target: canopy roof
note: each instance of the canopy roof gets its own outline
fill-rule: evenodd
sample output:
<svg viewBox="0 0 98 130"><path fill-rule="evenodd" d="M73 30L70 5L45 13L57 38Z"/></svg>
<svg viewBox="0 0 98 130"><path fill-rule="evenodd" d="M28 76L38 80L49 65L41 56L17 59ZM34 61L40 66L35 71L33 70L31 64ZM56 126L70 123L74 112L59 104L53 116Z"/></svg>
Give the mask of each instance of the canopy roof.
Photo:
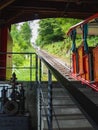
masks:
<svg viewBox="0 0 98 130"><path fill-rule="evenodd" d="M98 0L34 0L36 1L32 0L0 0L0 25L8 25L21 22L38 19L47 18L59 17L72 18L85 19L90 16L97 12L98 12Z"/></svg>

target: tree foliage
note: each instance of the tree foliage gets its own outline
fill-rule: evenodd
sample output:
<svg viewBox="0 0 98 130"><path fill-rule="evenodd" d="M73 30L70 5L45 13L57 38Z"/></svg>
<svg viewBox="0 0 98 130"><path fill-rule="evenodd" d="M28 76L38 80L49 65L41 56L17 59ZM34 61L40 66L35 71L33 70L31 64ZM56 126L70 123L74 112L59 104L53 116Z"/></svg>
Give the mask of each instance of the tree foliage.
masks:
<svg viewBox="0 0 98 130"><path fill-rule="evenodd" d="M16 24L13 25L11 31L12 39L13 37L14 47L17 43L21 49L22 52L26 51L27 49L31 47L30 40L32 35L31 30L31 29L28 22L24 22L22 25ZM18 51L17 49L16 51Z"/></svg>
<svg viewBox="0 0 98 130"><path fill-rule="evenodd" d="M31 30L31 29L28 22L24 22L24 23L20 25L21 24L16 24L12 25L11 31L11 35L13 39L13 52L30 52L34 49L31 50L32 47L31 46L30 40L32 35ZM22 55L17 55L19 54L13 56L13 64L16 66L22 65L25 59L26 58Z"/></svg>
<svg viewBox="0 0 98 130"><path fill-rule="evenodd" d="M49 43L47 44L54 42L62 40L64 37L64 32L63 32L61 27L60 24L59 20L57 19L51 18L46 19L40 20L39 25L40 27L38 31L39 33L37 41L37 44L46 44Z"/></svg>
<svg viewBox="0 0 98 130"><path fill-rule="evenodd" d="M54 42L61 41L66 37L65 35L69 28L70 27L75 24L79 22L81 20L76 19L72 19L66 18L67 19L63 18L47 18L49 19L44 19L40 20L39 24L39 28L40 27L38 31L39 33L38 37L36 43L37 41L38 46L39 45L49 44Z"/></svg>
<svg viewBox="0 0 98 130"><path fill-rule="evenodd" d="M24 41L28 44L26 45L30 45L30 41L32 34L31 35L31 30L30 26L28 22L26 22L22 24L20 31L21 37L23 40Z"/></svg>

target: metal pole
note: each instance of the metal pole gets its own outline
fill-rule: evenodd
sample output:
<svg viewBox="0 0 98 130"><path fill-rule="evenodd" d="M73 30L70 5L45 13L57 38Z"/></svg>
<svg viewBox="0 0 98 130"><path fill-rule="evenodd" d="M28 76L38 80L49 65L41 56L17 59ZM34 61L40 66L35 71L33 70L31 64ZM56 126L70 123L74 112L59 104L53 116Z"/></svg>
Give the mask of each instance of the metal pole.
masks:
<svg viewBox="0 0 98 130"><path fill-rule="evenodd" d="M41 105L42 105L41 101L42 101L41 97L40 86L38 88L38 130L41 130L42 128L42 124L41 119L42 121L41 114Z"/></svg>
<svg viewBox="0 0 98 130"><path fill-rule="evenodd" d="M30 54L30 83L32 80L32 54Z"/></svg>
<svg viewBox="0 0 98 130"><path fill-rule="evenodd" d="M48 124L49 130L52 130L52 75L49 69L48 72Z"/></svg>
<svg viewBox="0 0 98 130"><path fill-rule="evenodd" d="M42 128L42 108L41 110L42 106L42 101L41 90L40 92L41 89L41 85L40 87L41 81L41 59L39 59L39 67L38 65L39 72L38 79L39 77L38 81L39 79L39 89L38 87L39 91L39 130L43 129Z"/></svg>
<svg viewBox="0 0 98 130"><path fill-rule="evenodd" d="M35 73L36 77L36 82L38 82L38 56L36 54L36 75Z"/></svg>
<svg viewBox="0 0 98 130"><path fill-rule="evenodd" d="M42 69L41 66L42 68L41 60L40 58L39 61L39 82L41 82L42 74Z"/></svg>
<svg viewBox="0 0 98 130"><path fill-rule="evenodd" d="M42 129L42 117L41 119L42 115L42 110L41 112L42 108L41 110L42 104L41 100L42 102L41 93L40 91L40 130Z"/></svg>

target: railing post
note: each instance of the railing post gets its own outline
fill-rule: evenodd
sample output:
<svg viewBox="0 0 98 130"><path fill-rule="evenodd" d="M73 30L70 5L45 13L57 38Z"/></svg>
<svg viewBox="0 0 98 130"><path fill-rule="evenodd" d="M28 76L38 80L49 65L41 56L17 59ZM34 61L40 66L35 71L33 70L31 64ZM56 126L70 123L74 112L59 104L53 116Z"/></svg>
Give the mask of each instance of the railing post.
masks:
<svg viewBox="0 0 98 130"><path fill-rule="evenodd" d="M38 55L36 55L36 82L38 82Z"/></svg>
<svg viewBox="0 0 98 130"><path fill-rule="evenodd" d="M40 58L39 61L39 82L41 82L42 78L42 69L41 66L42 68L41 60Z"/></svg>
<svg viewBox="0 0 98 130"><path fill-rule="evenodd" d="M32 54L30 54L30 83L32 80Z"/></svg>
<svg viewBox="0 0 98 130"><path fill-rule="evenodd" d="M42 120L41 116L42 117L41 113L42 101L41 95L40 86L39 86L37 90L38 90L38 130L41 130L42 128L42 121L40 120Z"/></svg>
<svg viewBox="0 0 98 130"><path fill-rule="evenodd" d="M38 89L37 90L38 90L38 130L41 130L42 129L42 112L41 112L42 110L41 107L42 107L42 96L41 96L41 86L40 86L40 83L41 83L41 59L38 58L38 55L36 55L36 81L38 83ZM39 82L39 83L38 82Z"/></svg>
<svg viewBox="0 0 98 130"><path fill-rule="evenodd" d="M52 130L52 75L49 69L48 72L48 124L49 130Z"/></svg>

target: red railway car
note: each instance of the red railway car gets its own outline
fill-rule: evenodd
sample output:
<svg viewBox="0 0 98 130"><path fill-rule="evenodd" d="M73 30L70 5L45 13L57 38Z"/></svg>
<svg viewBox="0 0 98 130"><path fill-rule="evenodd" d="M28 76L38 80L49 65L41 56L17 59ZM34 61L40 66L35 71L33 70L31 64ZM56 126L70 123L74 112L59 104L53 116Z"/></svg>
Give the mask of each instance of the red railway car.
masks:
<svg viewBox="0 0 98 130"><path fill-rule="evenodd" d="M10 33L9 28L5 27L1 27L0 30L0 81L9 80L12 74L12 70L7 68L10 68L12 65L12 55L11 54L7 54L7 52L12 52L12 39Z"/></svg>
<svg viewBox="0 0 98 130"><path fill-rule="evenodd" d="M70 37L72 41L72 66L73 68L71 73L73 77L87 84L95 90L98 91L98 13L97 13L92 16L81 22L71 27L68 32L67 35L70 36ZM82 36L80 45L77 48L77 43L78 39Z"/></svg>

